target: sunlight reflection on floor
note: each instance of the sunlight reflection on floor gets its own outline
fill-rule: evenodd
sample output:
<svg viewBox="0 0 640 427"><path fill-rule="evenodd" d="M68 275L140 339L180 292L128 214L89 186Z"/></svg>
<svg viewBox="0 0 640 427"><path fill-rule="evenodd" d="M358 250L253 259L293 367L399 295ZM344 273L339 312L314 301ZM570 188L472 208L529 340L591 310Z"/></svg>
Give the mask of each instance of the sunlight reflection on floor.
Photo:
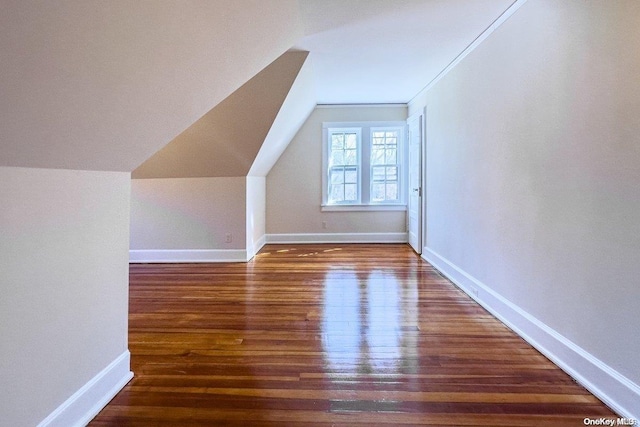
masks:
<svg viewBox="0 0 640 427"><path fill-rule="evenodd" d="M403 326L416 322L409 317L417 317L416 300L402 297L412 290L404 289L392 271L374 270L366 274L358 273L354 270L342 268L326 272L325 279L322 330L322 341L327 367L330 373L380 375L399 374L412 363L406 359L415 354L416 340L404 335L412 333Z"/></svg>

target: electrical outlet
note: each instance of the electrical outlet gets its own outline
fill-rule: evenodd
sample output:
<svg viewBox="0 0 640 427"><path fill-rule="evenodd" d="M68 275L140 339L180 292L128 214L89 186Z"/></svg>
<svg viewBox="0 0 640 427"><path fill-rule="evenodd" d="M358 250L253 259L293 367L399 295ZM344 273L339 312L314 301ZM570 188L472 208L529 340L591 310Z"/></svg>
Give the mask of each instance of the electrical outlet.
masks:
<svg viewBox="0 0 640 427"><path fill-rule="evenodd" d="M232 241L232 235L231 233L227 233L225 236L225 242L227 243L231 243Z"/></svg>

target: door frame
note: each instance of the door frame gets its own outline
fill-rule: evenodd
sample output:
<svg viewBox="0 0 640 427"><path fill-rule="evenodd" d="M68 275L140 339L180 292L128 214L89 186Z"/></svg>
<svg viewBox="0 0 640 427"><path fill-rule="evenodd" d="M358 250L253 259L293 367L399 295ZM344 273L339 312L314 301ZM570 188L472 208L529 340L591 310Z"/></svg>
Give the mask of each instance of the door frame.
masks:
<svg viewBox="0 0 640 427"><path fill-rule="evenodd" d="M426 159L426 106L421 110L416 112L407 119L408 148L407 152L410 156L410 146L411 142L409 139L409 123L414 120L419 120L420 132L420 162L419 181L420 195L419 199L420 207L418 215L419 227L419 247L416 253L421 254L426 246ZM407 204L407 233L409 238L410 210ZM408 184L408 198L410 198L412 190ZM408 161L409 165L411 161L409 157Z"/></svg>

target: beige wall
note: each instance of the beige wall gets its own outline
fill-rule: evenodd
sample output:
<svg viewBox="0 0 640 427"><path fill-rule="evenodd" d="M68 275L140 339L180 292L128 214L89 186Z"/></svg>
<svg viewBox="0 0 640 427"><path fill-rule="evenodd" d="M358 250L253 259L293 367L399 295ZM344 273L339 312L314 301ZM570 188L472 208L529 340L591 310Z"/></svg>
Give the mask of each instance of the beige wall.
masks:
<svg viewBox="0 0 640 427"><path fill-rule="evenodd" d="M400 233L406 231L406 212L321 212L322 188L322 122L357 121L387 121L406 120L407 109L403 107L375 107L317 107L306 121L267 176L266 229L268 234L327 233ZM324 221L327 225L326 229L321 228Z"/></svg>
<svg viewBox="0 0 640 427"><path fill-rule="evenodd" d="M0 167L0 256L0 383L4 392L0 402L1 425L32 427L40 422L127 349L129 207L130 173L67 171Z"/></svg>
<svg viewBox="0 0 640 427"><path fill-rule="evenodd" d="M640 384L638 304L640 300L640 220L640 88L638 77L640 66L640 3L634 0L569 2L553 0L530 0L432 89L410 103L410 114L427 105L427 247L634 382ZM640 403L627 407L640 413Z"/></svg>
<svg viewBox="0 0 640 427"><path fill-rule="evenodd" d="M143 179L132 180L131 219L131 250L161 250L244 249L246 240L246 177L220 177L218 178L189 178ZM228 232L232 234L232 242L228 243L224 240Z"/></svg>
<svg viewBox="0 0 640 427"><path fill-rule="evenodd" d="M264 242L265 232L265 177L219 177L217 178L190 178L140 179L132 180L131 215L131 250L140 251L142 258L146 251L189 251L213 250L218 251L246 251L248 258L253 257L256 246ZM232 242L226 242L226 236L230 232L232 236ZM222 252L211 252L213 257L222 256Z"/></svg>

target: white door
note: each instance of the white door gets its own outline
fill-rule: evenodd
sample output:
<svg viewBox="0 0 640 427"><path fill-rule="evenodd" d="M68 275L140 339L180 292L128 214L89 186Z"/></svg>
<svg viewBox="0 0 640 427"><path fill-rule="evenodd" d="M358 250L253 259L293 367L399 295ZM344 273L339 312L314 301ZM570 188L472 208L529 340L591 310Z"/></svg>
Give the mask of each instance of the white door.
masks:
<svg viewBox="0 0 640 427"><path fill-rule="evenodd" d="M408 220L408 227L409 243L418 254L421 254L422 244L422 156L423 113L418 113L408 119L409 159L408 177L409 181Z"/></svg>

